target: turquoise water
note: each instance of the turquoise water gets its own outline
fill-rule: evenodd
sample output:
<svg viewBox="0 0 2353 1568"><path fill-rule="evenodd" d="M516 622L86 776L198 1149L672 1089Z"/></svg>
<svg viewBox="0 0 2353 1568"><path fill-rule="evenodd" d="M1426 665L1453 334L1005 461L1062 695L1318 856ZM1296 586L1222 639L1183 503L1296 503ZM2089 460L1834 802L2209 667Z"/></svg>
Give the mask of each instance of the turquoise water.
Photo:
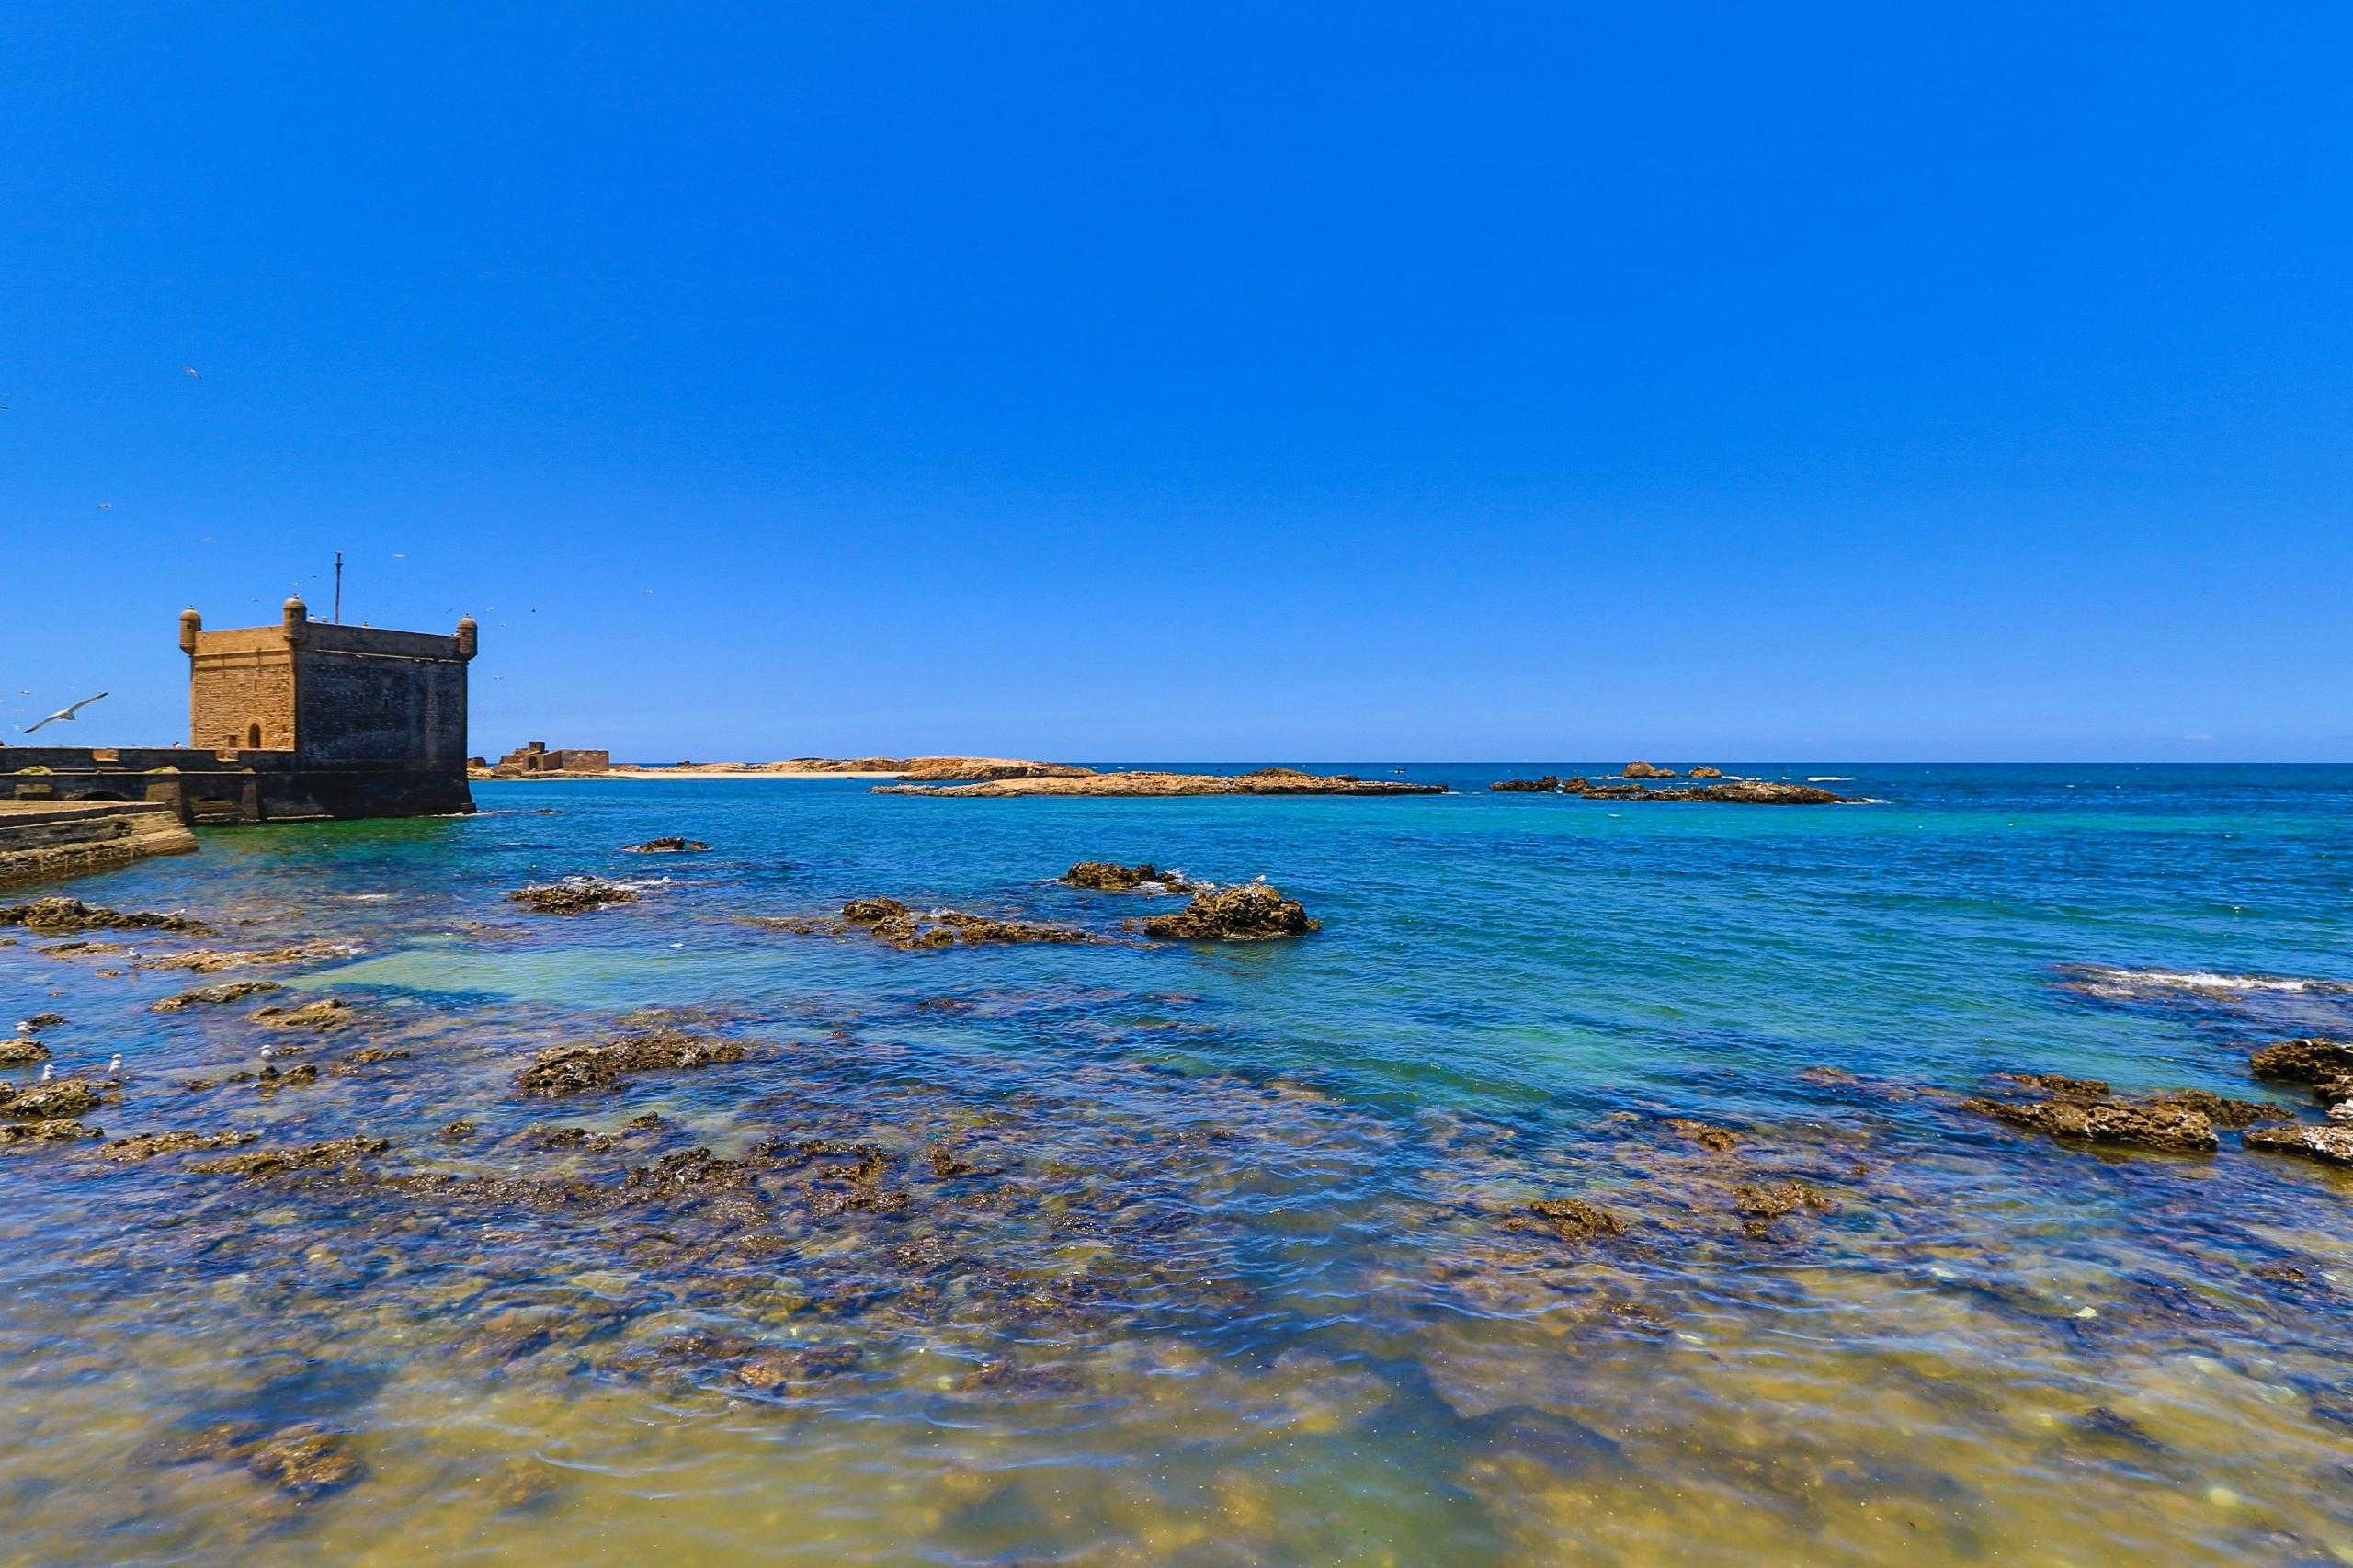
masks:
<svg viewBox="0 0 2353 1568"><path fill-rule="evenodd" d="M87 1118L108 1133L239 1128L272 1148L367 1131L392 1142L365 1170L451 1179L431 1189L318 1173L253 1181L48 1149L1 1153L0 1492L22 1561L409 1560L421 1553L607 1561L1157 1562L2353 1561L2353 1176L2224 1145L2213 1157L2094 1155L1971 1117L1948 1096L2019 1068L2309 1105L2249 1081L2250 1044L2352 1028L2353 844L2353 767L1771 767L1881 803L1824 810L1636 804L1485 792L1493 778L1599 767L1413 767L1456 794L1385 800L937 800L874 796L852 780L478 784L476 818L207 832L202 852L62 889L116 908L183 909L222 926L216 948L332 939L351 956L210 976L138 967L194 942L132 932L124 953L0 949L6 1017L49 1008L59 1075L122 1054L122 1097ZM897 1206L828 1203L801 1170L758 1168L752 1211L698 1197L572 1207L519 1199L497 1180L620 1182L627 1168L699 1144L731 1160L799 1138L872 1145ZM1121 923L1165 903L1056 885L1077 858L1146 859L1220 882L1266 875L1324 923L1302 941L1221 947L1142 942ZM1087 926L1113 942L915 953L744 925L870 894ZM513 1075L543 1045L608 1039L646 1008L746 1046L746 1059L565 1101L520 1097ZM292 1494L243 1463L187 1456L191 1432L319 1422L358 1462L336 1488ZM576 872L633 879L640 902L571 918L526 913L504 891ZM1574 1243L1527 1219L1529 1201L1566 1196L1605 1204L1626 1233ZM246 1016L264 1002L348 1000L358 1023L293 1038ZM284 981L291 995L152 1014L171 992L250 974ZM301 1088L177 1085L261 1066L290 1040L324 1075ZM536 1146L549 1125L611 1132L649 1108L666 1125L607 1148ZM822 1351L780 1386L745 1372L760 1347ZM1678 1117L1732 1129L1738 1150L1714 1153L1666 1125ZM1795 1179L1819 1201L1760 1216L1754 1193ZM620 854L658 833L709 840L703 856ZM367 1044L409 1055L335 1073ZM936 1176L934 1144L983 1174Z"/></svg>

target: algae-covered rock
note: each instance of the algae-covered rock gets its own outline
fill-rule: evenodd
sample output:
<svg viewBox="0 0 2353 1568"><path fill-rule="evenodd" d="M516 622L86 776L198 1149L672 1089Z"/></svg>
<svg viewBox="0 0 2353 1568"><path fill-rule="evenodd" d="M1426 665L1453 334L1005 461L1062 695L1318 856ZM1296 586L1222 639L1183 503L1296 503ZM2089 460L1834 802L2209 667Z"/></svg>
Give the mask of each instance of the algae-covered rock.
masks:
<svg viewBox="0 0 2353 1568"><path fill-rule="evenodd" d="M347 1027L358 1016L349 1003L335 997L324 997L298 1006L266 1006L249 1016L253 1021L273 1029L326 1031Z"/></svg>
<svg viewBox="0 0 2353 1568"><path fill-rule="evenodd" d="M733 1041L668 1028L658 1028L597 1044L559 1045L541 1050L517 1077L517 1089L526 1096L551 1096L611 1089L626 1077L645 1072L688 1069L743 1061L745 1047Z"/></svg>
<svg viewBox="0 0 2353 1568"><path fill-rule="evenodd" d="M288 1149L269 1149L191 1163L187 1169L197 1173L232 1175L249 1179L297 1171L330 1169L387 1151L389 1140L363 1135L354 1135Z"/></svg>
<svg viewBox="0 0 2353 1568"><path fill-rule="evenodd" d="M256 980L227 983L188 990L157 1001L151 1005L150 1011L160 1013L179 1011L197 1005L226 1005L283 988L276 982Z"/></svg>

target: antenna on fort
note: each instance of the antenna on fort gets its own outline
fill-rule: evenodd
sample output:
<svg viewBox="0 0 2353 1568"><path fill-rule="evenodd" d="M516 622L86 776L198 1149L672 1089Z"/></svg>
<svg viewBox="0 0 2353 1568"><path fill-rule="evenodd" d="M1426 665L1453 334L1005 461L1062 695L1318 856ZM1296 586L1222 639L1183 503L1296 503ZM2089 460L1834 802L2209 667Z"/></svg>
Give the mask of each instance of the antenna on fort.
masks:
<svg viewBox="0 0 2353 1568"><path fill-rule="evenodd" d="M343 569L343 552L338 551L335 552L335 570L334 611L332 619L339 624L341 620L340 607L341 599Z"/></svg>

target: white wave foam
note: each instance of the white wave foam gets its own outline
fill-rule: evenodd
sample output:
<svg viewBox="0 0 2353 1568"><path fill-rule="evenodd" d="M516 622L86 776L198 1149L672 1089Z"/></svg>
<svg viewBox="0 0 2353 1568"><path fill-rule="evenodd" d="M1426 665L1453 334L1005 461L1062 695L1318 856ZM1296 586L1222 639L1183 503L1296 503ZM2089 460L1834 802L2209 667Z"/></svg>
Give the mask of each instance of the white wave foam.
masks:
<svg viewBox="0 0 2353 1568"><path fill-rule="evenodd" d="M1806 781L1812 783L1853 781L1855 776L1808 776Z"/></svg>
<svg viewBox="0 0 2353 1568"><path fill-rule="evenodd" d="M2171 994L2233 1000L2261 994L2342 994L2353 992L2353 982L2299 977L2083 964L2062 967L2074 987L2086 994L2109 999L2128 1000Z"/></svg>

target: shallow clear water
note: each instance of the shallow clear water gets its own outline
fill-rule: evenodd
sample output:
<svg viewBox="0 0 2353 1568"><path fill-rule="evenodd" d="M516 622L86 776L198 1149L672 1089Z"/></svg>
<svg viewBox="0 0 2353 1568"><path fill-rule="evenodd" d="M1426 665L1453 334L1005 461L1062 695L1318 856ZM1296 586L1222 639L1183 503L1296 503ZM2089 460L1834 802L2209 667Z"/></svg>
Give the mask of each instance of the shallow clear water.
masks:
<svg viewBox="0 0 2353 1568"><path fill-rule="evenodd" d="M1824 810L1631 804L1484 792L1488 779L1543 767L1415 768L1461 792L1400 800L949 801L877 796L847 780L482 784L474 819L208 832L202 852L59 889L118 909L185 909L221 926L214 948L347 941L351 957L206 976L137 967L199 940L123 933L124 951L0 948L5 1017L49 1009L59 1076L121 1057L122 1097L85 1118L107 1131L253 1130L258 1150L370 1131L392 1147L352 1168L248 1180L189 1169L204 1153L116 1166L85 1145L0 1153L0 1560L415 1560L1480 1563L1947 1560L2353 1561L2353 1176L2238 1148L2198 1158L2086 1153L1963 1113L1949 1095L2018 1068L2307 1104L2249 1081L2250 1044L2353 1028L2353 993L2211 977L2353 981L2353 768L1776 767L1885 803ZM1056 885L1076 858L1148 859L1219 881L1267 875L1324 922L1298 942L1220 947L1142 942L1120 924L1164 903ZM871 894L1089 926L1115 943L919 952L745 926ZM640 1027L646 1010L745 1047L743 1062L641 1076L602 1096L522 1098L515 1074L537 1049ZM338 1434L356 1469L313 1494L284 1488L201 1435L303 1423ZM570 872L641 880L641 902L570 918L529 914L502 892ZM1569 1243L1527 1217L1530 1200L1573 1196L1616 1210L1625 1234ZM358 1022L320 1036L265 1028L254 1008L320 994L354 1003ZM161 996L247 975L283 980L290 994L155 1015ZM624 1175L698 1145L745 1165L663 1187ZM323 1074L271 1094L235 1079L267 1047ZM671 832L710 841L708 855L633 857L618 846ZM1736 1131L1737 1149L1714 1153L1666 1124L1686 1116ZM1795 1178L1818 1203L1765 1216L1756 1196ZM549 1149L551 1126L620 1137ZM789 1153L805 1139L873 1154Z"/></svg>

